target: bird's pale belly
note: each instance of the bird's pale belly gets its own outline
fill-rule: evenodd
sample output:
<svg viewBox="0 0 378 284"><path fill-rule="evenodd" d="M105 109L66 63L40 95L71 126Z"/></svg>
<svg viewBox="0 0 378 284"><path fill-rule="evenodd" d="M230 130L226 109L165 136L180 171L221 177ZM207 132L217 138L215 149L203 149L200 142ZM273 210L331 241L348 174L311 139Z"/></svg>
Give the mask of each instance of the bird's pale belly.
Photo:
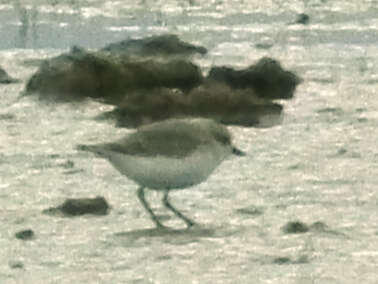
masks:
<svg viewBox="0 0 378 284"><path fill-rule="evenodd" d="M204 181L214 170L225 157L227 155L215 155L211 153L201 152L185 158L170 158L159 156L153 158L128 155L128 156L112 153L109 159L116 169L129 178L133 180L142 186L157 190L170 189L178 189L187 187L198 184Z"/></svg>

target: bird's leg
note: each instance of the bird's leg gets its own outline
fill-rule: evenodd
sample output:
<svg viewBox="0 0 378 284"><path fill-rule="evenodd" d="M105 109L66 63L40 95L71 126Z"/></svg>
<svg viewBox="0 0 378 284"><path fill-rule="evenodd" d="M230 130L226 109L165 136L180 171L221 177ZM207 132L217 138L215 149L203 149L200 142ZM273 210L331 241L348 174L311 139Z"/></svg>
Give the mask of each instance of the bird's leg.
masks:
<svg viewBox="0 0 378 284"><path fill-rule="evenodd" d="M151 208L145 199L144 194L144 187L140 186L142 187L139 187L137 194L140 201L145 209L146 209L150 216L152 220L156 225L159 228L165 228L165 226L158 220L157 216L156 216Z"/></svg>
<svg viewBox="0 0 378 284"><path fill-rule="evenodd" d="M166 190L164 194L164 196L162 200L163 204L170 210L178 217L184 221L187 225L188 228L194 225L196 223L190 219L177 210L177 209L170 204L169 199L169 195L168 197L169 191L170 190Z"/></svg>

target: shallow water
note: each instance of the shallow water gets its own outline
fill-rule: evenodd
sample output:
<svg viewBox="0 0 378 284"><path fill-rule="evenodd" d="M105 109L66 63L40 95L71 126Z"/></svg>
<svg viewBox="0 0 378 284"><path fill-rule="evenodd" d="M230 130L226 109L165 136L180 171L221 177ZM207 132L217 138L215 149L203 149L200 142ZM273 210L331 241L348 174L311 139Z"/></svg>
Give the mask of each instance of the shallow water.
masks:
<svg viewBox="0 0 378 284"><path fill-rule="evenodd" d="M0 65L13 76L22 79L22 83L0 86L0 247L0 283L180 283L378 283L378 203L376 189L378 182L378 155L376 126L378 121L377 87L378 83L378 1L259 1L197 1L191 6L188 1L115 1L23 1L21 5L9 0L0 2ZM75 144L113 140L132 130L116 129L111 122L95 121L94 117L111 107L92 102L66 105L45 105L29 97L18 99L25 83L37 67L24 61L55 56L74 44L94 49L127 37L145 36L166 32L176 33L184 40L209 47L209 55L194 58L205 70L212 65L247 66L263 56L270 56L279 60L284 67L297 72L304 80L297 90L295 99L285 102L285 116L282 125L264 129L230 127L236 145L247 152L249 156L226 160L207 181L198 186L171 194L172 203L201 225L188 231L181 230L182 224L162 208L159 194L151 191L147 197L165 221L178 230L169 233L156 230L135 196L137 186L114 170L108 162L75 150ZM104 196L113 208L106 217L59 218L43 215L42 210L62 203L66 198ZM296 220L311 224L321 221L327 228L300 234L286 234L282 230L283 225ZM15 238L15 232L30 228L37 234L34 240L22 241ZM301 11L310 15L310 25L289 25Z"/></svg>

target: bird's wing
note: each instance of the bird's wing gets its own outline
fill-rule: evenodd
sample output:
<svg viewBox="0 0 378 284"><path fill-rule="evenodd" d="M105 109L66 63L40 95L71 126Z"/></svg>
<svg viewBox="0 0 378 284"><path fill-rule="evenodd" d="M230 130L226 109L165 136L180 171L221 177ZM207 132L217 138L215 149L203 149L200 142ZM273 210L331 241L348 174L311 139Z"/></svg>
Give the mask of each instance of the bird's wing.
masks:
<svg viewBox="0 0 378 284"><path fill-rule="evenodd" d="M188 127L182 127L173 128L164 126L160 128L143 128L121 140L119 142L103 144L109 150L130 155L135 155L148 157L152 157L162 155L169 157L182 158L187 156L193 152L199 145L205 142L205 134L197 131Z"/></svg>

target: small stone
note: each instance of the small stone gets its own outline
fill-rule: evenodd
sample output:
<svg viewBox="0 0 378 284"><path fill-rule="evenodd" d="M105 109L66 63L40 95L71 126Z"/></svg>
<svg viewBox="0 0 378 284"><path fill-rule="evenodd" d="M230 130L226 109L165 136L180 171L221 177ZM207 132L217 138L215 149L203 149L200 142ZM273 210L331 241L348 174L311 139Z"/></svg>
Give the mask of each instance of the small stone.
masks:
<svg viewBox="0 0 378 284"><path fill-rule="evenodd" d="M282 229L285 233L289 234L304 233L309 231L309 226L299 221L294 221L292 222L288 222Z"/></svg>
<svg viewBox="0 0 378 284"><path fill-rule="evenodd" d="M279 264L279 265L291 263L292 262L290 258L286 257L278 257L274 259L273 262L275 264Z"/></svg>
<svg viewBox="0 0 378 284"><path fill-rule="evenodd" d="M237 212L241 214L248 215L258 216L263 214L263 210L262 209L257 207L252 206L250 207L240 208L236 210Z"/></svg>
<svg viewBox="0 0 378 284"><path fill-rule="evenodd" d="M302 13L300 13L301 14L298 14L295 22L296 24L300 24L307 25L308 24L310 20L310 16L306 14Z"/></svg>
<svg viewBox="0 0 378 284"><path fill-rule="evenodd" d="M61 205L57 207L49 208L43 211L43 213L51 215L75 216L87 214L104 215L108 214L110 207L106 201L103 197L96 197L94 198L86 198L72 199L68 199Z"/></svg>
<svg viewBox="0 0 378 284"><path fill-rule="evenodd" d="M202 46L197 46L187 42L180 40L177 35L171 34L164 34L162 35L154 36L138 39L128 39L118 42L110 44L102 49L105 51L117 54L127 54L128 56L132 55L147 56L164 56L187 55L195 54L197 53L202 55L207 53L207 49Z"/></svg>
<svg viewBox="0 0 378 284"><path fill-rule="evenodd" d="M15 269L22 269L24 268L24 264L20 261L9 261L8 264L10 268Z"/></svg>
<svg viewBox="0 0 378 284"><path fill-rule="evenodd" d="M73 161L69 160L68 160L63 163L59 164L59 166L66 169L70 169L74 168L75 165Z"/></svg>
<svg viewBox="0 0 378 284"><path fill-rule="evenodd" d="M15 236L17 239L24 240L30 240L35 238L35 236L34 232L30 229L25 229L27 230L22 230L16 233L15 232Z"/></svg>

